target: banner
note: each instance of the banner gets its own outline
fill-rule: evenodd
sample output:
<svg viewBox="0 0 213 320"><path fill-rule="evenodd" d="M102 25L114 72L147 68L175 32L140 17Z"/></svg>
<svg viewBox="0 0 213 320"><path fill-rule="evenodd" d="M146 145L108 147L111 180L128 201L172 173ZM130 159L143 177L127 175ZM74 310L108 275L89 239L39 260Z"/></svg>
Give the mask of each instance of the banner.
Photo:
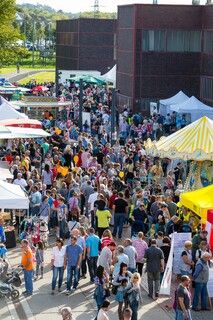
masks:
<svg viewBox="0 0 213 320"><path fill-rule="evenodd" d="M161 285L160 289L159 294L168 295L170 295L171 285L172 276L173 264L174 245L174 238L172 234L171 245L171 247L169 256L167 264L165 268L165 269Z"/></svg>
<svg viewBox="0 0 213 320"><path fill-rule="evenodd" d="M174 251L173 266L173 270L174 274L179 274L179 269L181 254L184 248L184 245L185 241L191 241L191 233L173 233L174 243Z"/></svg>
<svg viewBox="0 0 213 320"><path fill-rule="evenodd" d="M213 296L213 267L209 268L209 279L207 283L207 287L208 293L209 298L212 298Z"/></svg>

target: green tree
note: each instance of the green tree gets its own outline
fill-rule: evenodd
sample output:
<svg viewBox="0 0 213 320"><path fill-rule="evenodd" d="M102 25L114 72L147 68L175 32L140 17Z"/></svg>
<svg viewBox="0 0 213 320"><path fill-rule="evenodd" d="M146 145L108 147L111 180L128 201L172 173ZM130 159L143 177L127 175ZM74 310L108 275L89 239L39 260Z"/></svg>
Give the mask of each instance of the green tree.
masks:
<svg viewBox="0 0 213 320"><path fill-rule="evenodd" d="M16 0L0 0L0 19L1 23L0 42L0 66L14 62L18 62L20 58L27 56L27 51L21 47L20 42L22 38L18 28L14 27L13 23L15 19L16 9Z"/></svg>

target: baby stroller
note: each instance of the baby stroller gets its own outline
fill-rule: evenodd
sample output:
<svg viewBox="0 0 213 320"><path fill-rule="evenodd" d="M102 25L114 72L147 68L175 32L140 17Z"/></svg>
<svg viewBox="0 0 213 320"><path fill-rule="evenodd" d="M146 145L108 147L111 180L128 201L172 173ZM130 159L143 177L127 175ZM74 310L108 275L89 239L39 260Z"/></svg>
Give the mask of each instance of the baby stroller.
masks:
<svg viewBox="0 0 213 320"><path fill-rule="evenodd" d="M7 262L2 260L0 263L0 297L7 297L13 299L18 299L20 294L18 290L13 287L20 287L21 285L21 280L19 275L20 269L20 267L17 268L8 273L8 264Z"/></svg>

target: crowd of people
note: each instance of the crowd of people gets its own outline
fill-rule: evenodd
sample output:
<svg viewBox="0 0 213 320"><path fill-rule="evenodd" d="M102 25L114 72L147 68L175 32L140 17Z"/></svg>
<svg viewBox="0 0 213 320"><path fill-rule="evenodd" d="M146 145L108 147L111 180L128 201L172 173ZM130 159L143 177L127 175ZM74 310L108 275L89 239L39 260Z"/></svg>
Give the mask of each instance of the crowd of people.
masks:
<svg viewBox="0 0 213 320"><path fill-rule="evenodd" d="M84 121L82 133L78 128L79 108L79 88L72 84L68 87L60 86L59 91L60 98L72 99L71 107L61 111L57 119L47 113L43 122L44 127L51 133L50 137L43 139L19 139L8 142L3 159L9 163L13 177L12 183L21 186L27 193L30 203L29 217L24 218L21 231L22 263L24 270L25 296L33 295L33 281L45 276L43 266L49 262L45 260L45 246L52 246L52 238L56 238L52 251L51 267L53 272L51 294L62 291L66 273L66 294L70 295L76 290L82 278L89 279L94 285L94 298L97 305L97 320L109 320L107 313L110 306L110 295L118 303L118 320L138 320L138 311L142 302L141 293L141 277L146 271L148 282L148 295L150 299L158 299L160 287L170 250L171 236L173 232L192 232L192 242L186 242L180 257L180 268L181 282L177 289L175 302L176 320L191 319L190 308L191 288L189 282L193 280L194 292L193 309L199 311L199 299L201 295L201 308L205 310L209 309L207 289L209 261L211 257L205 232L200 227L189 210L178 208L179 195L183 190L187 172L187 164L178 160L153 158L147 155L143 144L147 138L158 139L163 135L167 135L186 125L185 118L174 113L164 118L156 113L149 117L134 113L126 106L117 115L117 126L118 136L115 141L111 141L111 114L112 94L106 87L85 86L83 109L90 114L90 122ZM35 237L36 221L42 221L46 226L47 242L41 236ZM70 315L72 311L68 308L61 313Z"/></svg>

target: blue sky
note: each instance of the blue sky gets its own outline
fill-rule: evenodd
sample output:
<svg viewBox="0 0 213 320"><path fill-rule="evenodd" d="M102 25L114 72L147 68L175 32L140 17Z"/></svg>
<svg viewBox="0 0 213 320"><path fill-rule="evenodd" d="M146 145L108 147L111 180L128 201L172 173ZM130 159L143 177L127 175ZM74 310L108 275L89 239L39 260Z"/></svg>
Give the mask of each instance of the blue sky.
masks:
<svg viewBox="0 0 213 320"><path fill-rule="evenodd" d="M34 4L38 3L42 4L46 4L52 7L57 10L61 10L74 13L78 12L87 11L91 11L93 10L92 6L94 5L94 0L50 0L46 1L42 0L17 0L18 5L19 4L26 3L30 3ZM100 6L100 10L102 11L115 12L118 4L119 5L133 3L151 3L154 1L150 0L99 0ZM191 4L193 0L158 0L159 5L160 4ZM206 0L201 0L201 4L205 4Z"/></svg>

